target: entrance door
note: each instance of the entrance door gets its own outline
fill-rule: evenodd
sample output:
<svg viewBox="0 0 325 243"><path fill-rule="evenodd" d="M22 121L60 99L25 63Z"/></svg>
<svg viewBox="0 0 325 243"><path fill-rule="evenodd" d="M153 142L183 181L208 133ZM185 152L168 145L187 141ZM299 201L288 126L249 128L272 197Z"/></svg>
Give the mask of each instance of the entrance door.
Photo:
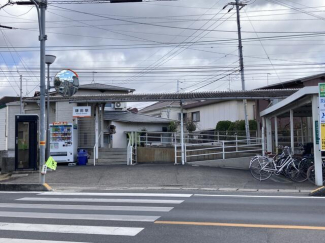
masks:
<svg viewBox="0 0 325 243"><path fill-rule="evenodd" d="M38 116L34 115L16 115L16 134L15 165L15 170L37 170L37 126Z"/></svg>

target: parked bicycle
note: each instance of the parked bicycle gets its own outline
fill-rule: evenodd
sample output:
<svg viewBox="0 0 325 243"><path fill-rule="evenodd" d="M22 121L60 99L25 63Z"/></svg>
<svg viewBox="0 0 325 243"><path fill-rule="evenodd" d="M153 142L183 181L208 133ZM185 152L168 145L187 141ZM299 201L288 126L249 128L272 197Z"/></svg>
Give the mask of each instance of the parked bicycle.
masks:
<svg viewBox="0 0 325 243"><path fill-rule="evenodd" d="M269 154L266 156L257 156L253 157L250 163L250 172L254 178L261 181L269 179L273 175L283 175L287 177L296 182L302 182L307 180L307 175L308 165L309 161L305 159L298 159L293 157L291 152L291 148L286 146L283 149L281 154L277 154L273 157Z"/></svg>
<svg viewBox="0 0 325 243"><path fill-rule="evenodd" d="M312 164L308 169L307 172L307 177L309 181L313 184L315 184L315 169L314 160ZM323 160L322 167L323 179L323 183L325 183L325 163Z"/></svg>

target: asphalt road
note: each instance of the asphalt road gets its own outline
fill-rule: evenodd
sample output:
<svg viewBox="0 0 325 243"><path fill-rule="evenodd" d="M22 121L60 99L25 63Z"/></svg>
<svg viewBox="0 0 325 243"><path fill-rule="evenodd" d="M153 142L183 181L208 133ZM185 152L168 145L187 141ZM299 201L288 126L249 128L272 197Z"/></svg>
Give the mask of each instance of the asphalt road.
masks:
<svg viewBox="0 0 325 243"><path fill-rule="evenodd" d="M301 193L288 195L282 193L266 194L223 193L195 191L138 191L109 191L34 193L6 193L0 192L0 243L31 243L102 242L150 243L181 242L225 242L229 243L238 242L278 243L283 242L325 242L325 198L311 198Z"/></svg>

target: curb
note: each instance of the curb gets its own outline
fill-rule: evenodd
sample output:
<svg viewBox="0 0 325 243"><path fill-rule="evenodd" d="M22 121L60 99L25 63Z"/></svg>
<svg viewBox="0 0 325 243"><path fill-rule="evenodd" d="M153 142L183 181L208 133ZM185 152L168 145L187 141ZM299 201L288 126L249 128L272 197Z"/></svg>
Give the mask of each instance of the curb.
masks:
<svg viewBox="0 0 325 243"><path fill-rule="evenodd" d="M325 197L325 186L318 188L314 190L311 192L310 192L309 196L312 196Z"/></svg>
<svg viewBox="0 0 325 243"><path fill-rule="evenodd" d="M312 189L259 189L237 188L216 188L194 187L173 187L163 186L161 187L74 187L56 188L52 190L57 191L67 191L71 190L84 191L91 190L112 191L116 191L139 190L153 190L157 191L162 190L170 191L174 190L191 191L203 191L208 192L206 191L215 192L238 192L261 193L302 193L306 194L311 192Z"/></svg>
<svg viewBox="0 0 325 243"><path fill-rule="evenodd" d="M44 184L0 184L0 191L52 191L52 188L46 183Z"/></svg>

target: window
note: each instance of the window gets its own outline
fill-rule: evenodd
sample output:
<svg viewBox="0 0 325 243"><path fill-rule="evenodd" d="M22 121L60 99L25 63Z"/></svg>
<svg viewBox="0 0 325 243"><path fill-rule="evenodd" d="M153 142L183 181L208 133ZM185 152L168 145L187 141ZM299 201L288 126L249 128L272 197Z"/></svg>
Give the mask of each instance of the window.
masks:
<svg viewBox="0 0 325 243"><path fill-rule="evenodd" d="M183 120L185 121L187 117L187 113L183 113ZM181 118L181 113L178 113L178 119L180 122Z"/></svg>
<svg viewBox="0 0 325 243"><path fill-rule="evenodd" d="M195 122L199 122L200 120L200 112L198 111L196 112L192 112L192 121Z"/></svg>

